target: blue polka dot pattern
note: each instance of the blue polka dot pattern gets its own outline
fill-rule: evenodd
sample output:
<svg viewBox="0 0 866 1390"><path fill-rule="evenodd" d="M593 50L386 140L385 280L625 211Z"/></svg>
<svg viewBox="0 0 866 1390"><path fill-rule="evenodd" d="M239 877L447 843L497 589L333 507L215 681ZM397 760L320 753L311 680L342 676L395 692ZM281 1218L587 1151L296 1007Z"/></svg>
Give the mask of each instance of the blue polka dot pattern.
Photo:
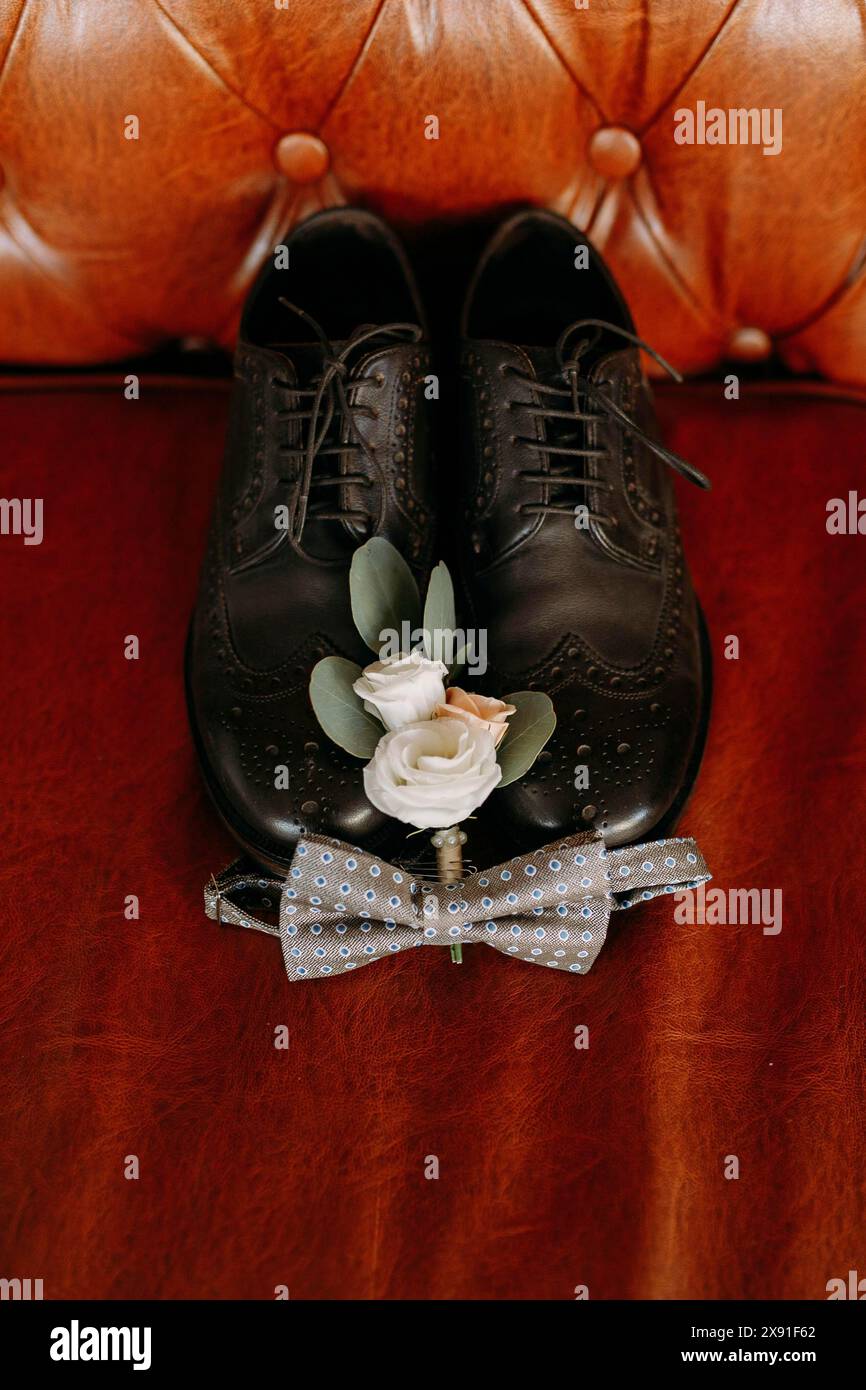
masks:
<svg viewBox="0 0 866 1390"><path fill-rule="evenodd" d="M289 979L311 979L343 972L413 946L486 941L489 946L527 962L579 974L588 971L604 944L610 913L664 894L687 891L711 877L695 842L684 837L606 851L600 835L587 832L492 868L453 885L412 879L399 869L355 847L311 836L297 845L286 880L252 879L234 865L205 888L205 908L210 918L279 936ZM232 894L242 889L247 899L251 889L280 903L279 924L259 920L232 902ZM389 885L384 895L370 887L371 880Z"/></svg>

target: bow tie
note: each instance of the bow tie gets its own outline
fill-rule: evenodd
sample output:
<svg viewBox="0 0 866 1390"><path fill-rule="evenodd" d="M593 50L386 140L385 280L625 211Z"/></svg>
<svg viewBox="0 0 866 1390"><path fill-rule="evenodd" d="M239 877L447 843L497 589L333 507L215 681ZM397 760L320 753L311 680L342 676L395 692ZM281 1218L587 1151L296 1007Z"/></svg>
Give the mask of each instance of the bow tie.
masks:
<svg viewBox="0 0 866 1390"><path fill-rule="evenodd" d="M297 844L286 879L269 879L232 865L205 887L205 910L210 919L278 935L290 981L338 974L415 946L482 942L524 961L583 974L590 969L604 942L610 913L666 893L688 890L711 877L693 839L677 838L607 850L600 835L587 833L571 837L449 884L423 878L337 840L308 836ZM250 894L267 908L279 904L279 924L260 920L231 900L250 901Z"/></svg>

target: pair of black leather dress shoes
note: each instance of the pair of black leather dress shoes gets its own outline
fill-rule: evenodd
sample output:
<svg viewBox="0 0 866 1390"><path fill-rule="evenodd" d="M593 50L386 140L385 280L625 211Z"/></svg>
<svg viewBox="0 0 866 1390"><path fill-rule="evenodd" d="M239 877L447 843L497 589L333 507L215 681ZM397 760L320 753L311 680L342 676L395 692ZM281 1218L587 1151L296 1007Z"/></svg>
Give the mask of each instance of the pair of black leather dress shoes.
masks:
<svg viewBox="0 0 866 1390"><path fill-rule="evenodd" d="M288 268L269 260L249 295L241 325L224 469L187 648L187 692L192 727L208 790L226 824L251 857L273 871L284 872L301 833L323 833L384 851L405 840L406 828L388 820L365 798L361 763L332 744L318 725L307 695L311 669L330 653L367 665L373 659L356 632L350 611L348 573L354 551L370 536L383 536L399 548L423 585L432 562L448 559L461 596L460 626L485 634L490 665L477 689L491 695L535 687L551 695L559 721L553 738L526 777L492 794L481 810L515 853L579 829L599 829L611 846L670 831L697 774L710 699L710 664L702 620L684 561L669 469L707 486L705 478L659 442L650 395L629 310L602 259L570 223L544 210L519 213L502 224L482 255L465 297L459 367L435 363L414 276L399 242L379 219L364 211L336 208L300 224L286 240ZM434 412L441 407L429 382L455 389L460 374L459 444L434 456ZM275 527L276 508L289 520Z"/></svg>

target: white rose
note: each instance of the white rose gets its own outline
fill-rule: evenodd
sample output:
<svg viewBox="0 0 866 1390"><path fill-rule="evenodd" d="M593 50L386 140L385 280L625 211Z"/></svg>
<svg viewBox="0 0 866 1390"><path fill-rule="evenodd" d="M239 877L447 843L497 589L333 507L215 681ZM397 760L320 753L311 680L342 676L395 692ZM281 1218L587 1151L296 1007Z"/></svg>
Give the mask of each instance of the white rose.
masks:
<svg viewBox="0 0 866 1390"><path fill-rule="evenodd" d="M386 814L420 829L433 829L449 827L468 817L487 797L501 780L501 768L497 762L493 736L480 724L471 724L455 719L437 719L413 724L383 736L364 772L365 791L373 805Z"/></svg>
<svg viewBox="0 0 866 1390"><path fill-rule="evenodd" d="M411 723L430 719L436 706L445 701L445 689L443 679L448 670L441 661L428 659L418 650L410 654L378 661L366 667L361 677L353 683L353 690L363 700L366 711L378 716L388 731L397 730Z"/></svg>

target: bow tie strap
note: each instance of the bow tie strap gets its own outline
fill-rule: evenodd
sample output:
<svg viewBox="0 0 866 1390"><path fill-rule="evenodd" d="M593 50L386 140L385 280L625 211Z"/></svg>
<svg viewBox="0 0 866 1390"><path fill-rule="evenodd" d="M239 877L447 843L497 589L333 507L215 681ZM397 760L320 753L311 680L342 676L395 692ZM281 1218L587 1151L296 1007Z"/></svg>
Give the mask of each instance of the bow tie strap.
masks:
<svg viewBox="0 0 866 1390"><path fill-rule="evenodd" d="M284 885L282 880L266 877L242 859L238 859L216 876L212 876L204 888L205 913L220 925L231 925L255 930L277 937L281 934L278 921L269 922L255 916L251 906L248 911L244 904L255 904L255 911L265 912L272 908L278 911Z"/></svg>
<svg viewBox="0 0 866 1390"><path fill-rule="evenodd" d="M663 894L694 887L711 876L693 839L678 838L608 850L600 835L585 832L449 884L427 880L340 841L310 835L297 844L286 880L268 879L239 861L205 887L205 910L212 919L279 936L289 979L305 979L339 973L411 947L481 941L528 962L585 974L603 945L610 913ZM252 902L272 913L279 909L279 923L254 916Z"/></svg>

